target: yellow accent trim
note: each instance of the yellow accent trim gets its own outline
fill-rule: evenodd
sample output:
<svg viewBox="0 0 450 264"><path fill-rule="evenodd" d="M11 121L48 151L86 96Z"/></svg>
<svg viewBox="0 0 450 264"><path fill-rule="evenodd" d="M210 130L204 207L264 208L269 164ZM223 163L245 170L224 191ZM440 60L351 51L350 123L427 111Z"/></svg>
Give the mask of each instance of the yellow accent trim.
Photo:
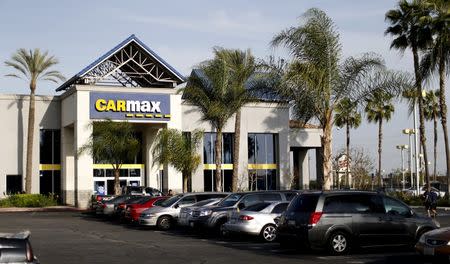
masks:
<svg viewBox="0 0 450 264"><path fill-rule="evenodd" d="M216 164L204 164L204 170L215 170L216 168ZM233 164L222 164L221 167L222 170L232 170L233 168Z"/></svg>
<svg viewBox="0 0 450 264"><path fill-rule="evenodd" d="M155 115L156 118L160 118L164 115L159 114L155 114Z"/></svg>
<svg viewBox="0 0 450 264"><path fill-rule="evenodd" d="M277 169L277 164L248 164L248 169L264 170L265 169Z"/></svg>
<svg viewBox="0 0 450 264"><path fill-rule="evenodd" d="M169 114L164 115L165 118L171 118L171 115Z"/></svg>
<svg viewBox="0 0 450 264"><path fill-rule="evenodd" d="M132 114L126 114L126 117L134 117L134 115Z"/></svg>
<svg viewBox="0 0 450 264"><path fill-rule="evenodd" d="M142 114L135 114L135 117L141 118L145 116Z"/></svg>
<svg viewBox="0 0 450 264"><path fill-rule="evenodd" d="M39 170L46 171L54 171L61 170L61 165L59 164L40 164L39 166Z"/></svg>
<svg viewBox="0 0 450 264"><path fill-rule="evenodd" d="M146 114L145 117L150 118L154 117L153 116L152 114Z"/></svg>
<svg viewBox="0 0 450 264"><path fill-rule="evenodd" d="M122 164L121 169L143 169L145 168L145 164ZM110 164L93 164L93 168L96 169L113 169L112 165Z"/></svg>

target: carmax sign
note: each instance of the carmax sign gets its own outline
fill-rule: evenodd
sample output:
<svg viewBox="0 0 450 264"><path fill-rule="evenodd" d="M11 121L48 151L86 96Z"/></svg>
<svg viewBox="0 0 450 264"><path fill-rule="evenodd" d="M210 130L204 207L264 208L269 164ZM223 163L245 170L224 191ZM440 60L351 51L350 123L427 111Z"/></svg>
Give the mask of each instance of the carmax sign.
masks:
<svg viewBox="0 0 450 264"><path fill-rule="evenodd" d="M170 96L165 94L132 93L110 93L90 92L90 119L105 119L107 118L115 120L134 119L132 120L144 119L156 121L166 121L170 120Z"/></svg>

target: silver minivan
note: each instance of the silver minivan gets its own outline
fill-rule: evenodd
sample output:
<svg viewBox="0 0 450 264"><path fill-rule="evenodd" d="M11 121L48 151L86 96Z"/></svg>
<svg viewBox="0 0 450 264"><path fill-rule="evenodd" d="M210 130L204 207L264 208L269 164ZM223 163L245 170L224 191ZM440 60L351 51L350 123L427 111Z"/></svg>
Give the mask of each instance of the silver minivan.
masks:
<svg viewBox="0 0 450 264"><path fill-rule="evenodd" d="M213 198L221 198L226 197L230 193L208 192L201 192L197 193L185 193L176 195L168 199L162 203L158 206L155 206L144 211L139 218L139 224L145 226L155 226L163 230L167 230L171 228L177 221L181 208L192 205L200 201Z"/></svg>

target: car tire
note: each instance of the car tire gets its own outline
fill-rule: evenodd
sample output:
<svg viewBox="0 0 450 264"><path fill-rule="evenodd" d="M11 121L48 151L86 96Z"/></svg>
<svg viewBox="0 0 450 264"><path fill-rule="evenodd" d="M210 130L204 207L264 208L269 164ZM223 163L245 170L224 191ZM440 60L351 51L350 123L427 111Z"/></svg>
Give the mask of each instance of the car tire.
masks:
<svg viewBox="0 0 450 264"><path fill-rule="evenodd" d="M167 216L162 216L158 218L157 223L157 227L162 230L169 230L172 226L172 221L171 217Z"/></svg>
<svg viewBox="0 0 450 264"><path fill-rule="evenodd" d="M272 224L267 224L269 225L264 226L261 231L260 234L261 239L266 242L272 242L276 240L277 236L277 231L276 226Z"/></svg>
<svg viewBox="0 0 450 264"><path fill-rule="evenodd" d="M220 236L222 236L223 226L227 221L227 219L223 218L224 219L220 219L217 221L214 230L215 228L215 233L219 235Z"/></svg>
<svg viewBox="0 0 450 264"><path fill-rule="evenodd" d="M340 231L338 231L331 234L328 240L328 249L330 254L335 255L343 255L348 253L350 248L350 238L348 234L344 232Z"/></svg>

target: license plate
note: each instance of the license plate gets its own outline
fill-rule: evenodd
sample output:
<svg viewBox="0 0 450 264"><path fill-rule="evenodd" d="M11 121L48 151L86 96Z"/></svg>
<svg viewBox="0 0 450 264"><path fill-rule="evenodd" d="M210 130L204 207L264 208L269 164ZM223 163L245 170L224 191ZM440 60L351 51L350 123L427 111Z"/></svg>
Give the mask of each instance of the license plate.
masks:
<svg viewBox="0 0 450 264"><path fill-rule="evenodd" d="M424 255L434 256L435 252L434 254L434 248L426 247L424 247Z"/></svg>

